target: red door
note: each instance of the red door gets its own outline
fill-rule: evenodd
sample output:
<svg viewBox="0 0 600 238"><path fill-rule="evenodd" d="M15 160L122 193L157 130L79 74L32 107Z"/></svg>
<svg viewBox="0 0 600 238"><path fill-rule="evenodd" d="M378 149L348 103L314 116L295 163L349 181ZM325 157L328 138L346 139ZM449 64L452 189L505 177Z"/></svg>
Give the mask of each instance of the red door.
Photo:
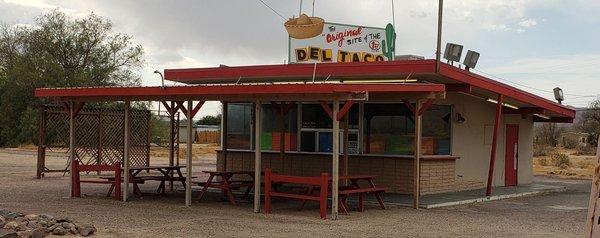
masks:
<svg viewBox="0 0 600 238"><path fill-rule="evenodd" d="M518 156L518 142L519 126L514 124L508 124L506 127L506 133L505 156L505 186L517 186Z"/></svg>

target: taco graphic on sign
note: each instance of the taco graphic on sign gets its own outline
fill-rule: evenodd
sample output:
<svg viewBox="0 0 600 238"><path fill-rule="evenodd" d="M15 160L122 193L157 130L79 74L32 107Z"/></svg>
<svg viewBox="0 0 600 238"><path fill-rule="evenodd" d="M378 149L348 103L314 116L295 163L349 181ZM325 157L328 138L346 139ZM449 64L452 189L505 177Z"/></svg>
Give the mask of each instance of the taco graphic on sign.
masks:
<svg viewBox="0 0 600 238"><path fill-rule="evenodd" d="M317 36L322 33L324 24L324 19L317 17L309 17L305 14L303 14L297 18L293 18L287 21L286 21L284 25L288 33L291 38L300 39L304 39L311 38Z"/></svg>

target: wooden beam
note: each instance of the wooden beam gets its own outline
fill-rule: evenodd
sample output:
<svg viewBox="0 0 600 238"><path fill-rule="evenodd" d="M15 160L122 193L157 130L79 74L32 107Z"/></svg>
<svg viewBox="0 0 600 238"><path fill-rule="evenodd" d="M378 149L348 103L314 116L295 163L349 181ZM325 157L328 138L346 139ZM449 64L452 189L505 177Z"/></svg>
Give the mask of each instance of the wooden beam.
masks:
<svg viewBox="0 0 600 238"><path fill-rule="evenodd" d="M227 140L228 132L227 134L228 127L227 123L228 117L228 102L222 102L222 106L221 131L221 147L223 159L222 158L223 164L223 170L221 171L227 171L227 153L228 145Z"/></svg>
<svg viewBox="0 0 600 238"><path fill-rule="evenodd" d="M261 145L260 141L261 131L261 102L257 101L255 104L255 138L256 136L255 143L255 164L254 168L255 176L254 174L255 179L254 190L254 212L259 214L260 210L260 206L261 202L260 203L261 185L261 173L262 167L261 162Z"/></svg>
<svg viewBox="0 0 600 238"><path fill-rule="evenodd" d="M416 111L414 106L407 100L406 99L402 99L402 101L405 105L412 113L414 115L416 115Z"/></svg>
<svg viewBox="0 0 600 238"><path fill-rule="evenodd" d="M446 92L455 92L471 94L473 90L473 88L471 85L467 84L445 84L445 88Z"/></svg>
<svg viewBox="0 0 600 238"><path fill-rule="evenodd" d="M334 119L334 117L331 107L329 107L328 103L324 101L321 101L320 104L322 107L332 120Z"/></svg>
<svg viewBox="0 0 600 238"><path fill-rule="evenodd" d="M525 107L517 109L504 107L502 109L502 114L545 114L546 110L542 108L538 107Z"/></svg>
<svg viewBox="0 0 600 238"><path fill-rule="evenodd" d="M124 180L122 198L125 203L128 199L129 191L129 185L130 187L129 181L130 151L130 132L131 120L130 116L131 104L130 100L125 102L124 123L124 150L123 157L124 177L123 175Z"/></svg>
<svg viewBox="0 0 600 238"><path fill-rule="evenodd" d="M423 115L424 112L429 109L432 104L435 100L433 99L428 99L420 108L418 111L418 115Z"/></svg>
<svg viewBox="0 0 600 238"><path fill-rule="evenodd" d="M75 168L75 139L74 121L74 117L73 102L69 102L68 105L67 103L63 103L63 105L67 105L67 106L69 109L69 151L70 173L71 177L70 175L71 180L70 185L70 197L75 197L74 188L75 187L73 183L75 182L74 176L76 175L74 174Z"/></svg>
<svg viewBox="0 0 600 238"><path fill-rule="evenodd" d="M414 146L414 150L413 173L413 209L419 209L420 189L420 166L421 146L422 124L422 114L414 114L415 119L414 123L415 127ZM418 110L422 107L422 102L417 100L415 109Z"/></svg>
<svg viewBox="0 0 600 238"><path fill-rule="evenodd" d="M205 102L203 101L199 101L196 106L192 109L192 113L191 114L192 118L195 117L195 116L199 111L201 107L202 107Z"/></svg>
<svg viewBox="0 0 600 238"><path fill-rule="evenodd" d="M333 145L332 152L333 156L332 160L332 189L331 187L332 195L332 202L331 206L332 208L331 219L335 221L338 217L339 195L338 188L339 190L339 128L339 120L333 119ZM333 107L332 118L337 118L339 111L339 101L334 99L333 103Z"/></svg>
<svg viewBox="0 0 600 238"><path fill-rule="evenodd" d="M492 143L489 166L487 183L486 192L486 196L490 196L492 191L493 181L494 168L495 168L496 155L498 136L499 131L501 122L502 109L504 100L504 96L502 94L498 94L498 100L496 111L494 127Z"/></svg>
<svg viewBox="0 0 600 238"><path fill-rule="evenodd" d="M165 101L161 101L167 110L169 114L170 127L169 138L169 164L170 166L174 166L175 156L174 143L175 145L175 111L174 113L175 104L172 100L170 103L170 107ZM169 181L169 191L173 191L173 181ZM173 173L171 173L172 177Z"/></svg>
<svg viewBox="0 0 600 238"><path fill-rule="evenodd" d="M188 110L186 111L187 123L187 146L186 151L187 149L186 158L186 186L185 190L186 194L185 198L186 202L186 206L191 206L192 196L191 184L192 172L192 144L193 136L192 138L193 120L193 113L192 111L193 101L188 101Z"/></svg>
<svg viewBox="0 0 600 238"><path fill-rule="evenodd" d="M350 109L354 103L354 101L352 100L348 100L340 110L339 114L337 115L337 119L338 121L342 120L343 117L346 116Z"/></svg>

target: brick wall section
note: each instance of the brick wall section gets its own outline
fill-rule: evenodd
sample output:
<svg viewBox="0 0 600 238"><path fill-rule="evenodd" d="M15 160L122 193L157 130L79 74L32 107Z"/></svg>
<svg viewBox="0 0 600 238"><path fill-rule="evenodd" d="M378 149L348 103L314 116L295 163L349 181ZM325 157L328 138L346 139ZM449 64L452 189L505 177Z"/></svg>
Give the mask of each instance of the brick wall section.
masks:
<svg viewBox="0 0 600 238"><path fill-rule="evenodd" d="M349 157L349 174L361 174L376 175L375 183L379 186L388 188L390 193L411 194L413 186L413 162L411 158L354 155ZM455 174L455 160L423 159L421 163L421 194L432 194L480 188L484 185L482 181L457 181ZM279 157L279 153L262 152L262 169L269 168L283 174L301 176L317 176L323 172L331 173L331 155L295 153L286 154L285 160ZM229 151L227 155L227 171L244 170L254 170L254 152L246 151ZM217 157L217 169L223 171L223 153L219 151ZM340 155L340 174L343 174L343 159Z"/></svg>

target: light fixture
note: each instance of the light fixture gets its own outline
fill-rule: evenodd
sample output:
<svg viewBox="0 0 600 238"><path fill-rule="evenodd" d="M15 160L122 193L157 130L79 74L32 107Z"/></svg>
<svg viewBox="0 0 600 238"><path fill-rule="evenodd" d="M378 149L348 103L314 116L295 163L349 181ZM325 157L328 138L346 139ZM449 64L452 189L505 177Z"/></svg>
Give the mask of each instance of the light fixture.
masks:
<svg viewBox="0 0 600 238"><path fill-rule="evenodd" d="M532 114L535 116L545 119L550 120L551 118L551 117L541 114Z"/></svg>
<svg viewBox="0 0 600 238"><path fill-rule="evenodd" d="M519 107L518 106L507 103L503 103L502 105L509 108L515 109L519 109ZM488 98L487 101L493 103L497 104L498 102L497 100L490 98Z"/></svg>
<svg viewBox="0 0 600 238"><path fill-rule="evenodd" d="M161 78L162 87L163 89L165 88L164 81L164 77L162 73L160 71L156 70L155 69L154 74L159 74Z"/></svg>
<svg viewBox="0 0 600 238"><path fill-rule="evenodd" d="M460 60L463 48L463 46L461 45L451 43L447 43L444 54L444 58L449 61L455 62L459 62Z"/></svg>
<svg viewBox="0 0 600 238"><path fill-rule="evenodd" d="M466 67L467 72L470 68L475 68L475 67L477 64L480 54L479 53L474 51L468 50L464 60L463 63Z"/></svg>
<svg viewBox="0 0 600 238"><path fill-rule="evenodd" d="M560 104L562 104L562 102L564 99L564 95L562 89L558 87L554 88L553 90L555 98L558 102Z"/></svg>
<svg viewBox="0 0 600 238"><path fill-rule="evenodd" d="M465 122L467 120L461 115L463 114L457 113L456 114L456 122L459 124L461 124Z"/></svg>

